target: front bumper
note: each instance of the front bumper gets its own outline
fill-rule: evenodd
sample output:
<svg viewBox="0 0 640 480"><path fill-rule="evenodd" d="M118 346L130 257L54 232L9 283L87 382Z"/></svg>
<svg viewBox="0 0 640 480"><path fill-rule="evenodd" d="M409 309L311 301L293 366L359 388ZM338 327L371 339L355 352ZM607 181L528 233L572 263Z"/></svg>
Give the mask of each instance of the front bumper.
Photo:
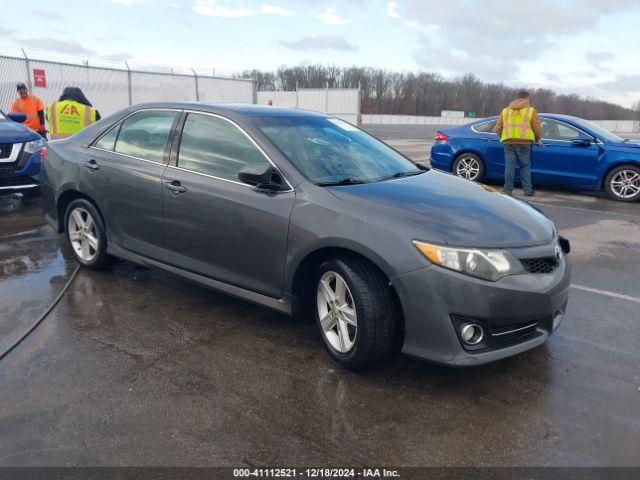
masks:
<svg viewBox="0 0 640 480"><path fill-rule="evenodd" d="M548 274L528 274L508 276L496 282L489 282L432 265L397 276L392 279L403 308L405 327L404 353L443 364L457 366L479 365L515 355L543 344L562 321L567 306L570 283L570 266L564 258L555 271ZM460 318L472 321L481 325L489 335L496 335L490 346L477 350L468 350L463 345L454 326L454 320Z"/></svg>
<svg viewBox="0 0 640 480"><path fill-rule="evenodd" d="M41 158L40 152L30 153L21 152L20 159L13 163L4 163L0 164L1 168L13 168L13 175L6 177L0 177L0 191L18 191L30 189L38 187L40 182Z"/></svg>

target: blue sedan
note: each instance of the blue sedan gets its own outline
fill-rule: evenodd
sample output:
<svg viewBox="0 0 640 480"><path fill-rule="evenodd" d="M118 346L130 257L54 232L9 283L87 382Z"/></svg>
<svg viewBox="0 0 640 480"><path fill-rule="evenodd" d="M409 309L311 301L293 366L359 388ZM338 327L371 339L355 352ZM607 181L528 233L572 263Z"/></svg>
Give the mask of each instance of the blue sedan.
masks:
<svg viewBox="0 0 640 480"><path fill-rule="evenodd" d="M38 133L31 130L21 123L27 118L24 114L16 113L6 114L0 110L0 192L21 192L25 194L33 194L39 192L41 157L45 154L47 142Z"/></svg>
<svg viewBox="0 0 640 480"><path fill-rule="evenodd" d="M532 145L532 178L535 185L552 185L581 190L604 190L614 200L630 202L640 199L640 142L625 139L590 122L573 116L550 114L540 114L543 131L543 146ZM479 181L485 178L504 179L504 155L503 146L495 132L497 117L490 117L461 126L439 130L431 151L431 164L433 168L454 173L470 180Z"/></svg>

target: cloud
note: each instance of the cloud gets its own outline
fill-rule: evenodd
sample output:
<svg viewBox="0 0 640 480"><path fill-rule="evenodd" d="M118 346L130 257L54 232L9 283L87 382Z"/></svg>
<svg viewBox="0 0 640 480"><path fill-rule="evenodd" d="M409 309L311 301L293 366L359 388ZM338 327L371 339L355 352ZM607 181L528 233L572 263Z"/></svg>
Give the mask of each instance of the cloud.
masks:
<svg viewBox="0 0 640 480"><path fill-rule="evenodd" d="M342 16L334 7L328 6L322 11L318 10L312 10L311 14L314 18L318 19L327 24L333 26L340 26L350 24L351 20Z"/></svg>
<svg viewBox="0 0 640 480"><path fill-rule="evenodd" d="M109 54L101 55L98 57L103 60L114 62L123 62L132 58L131 54L125 53L117 53L113 54Z"/></svg>
<svg viewBox="0 0 640 480"><path fill-rule="evenodd" d="M282 41L279 43L291 49L300 50L329 50L352 51L358 51L357 47L351 44L341 35L319 35L317 36L303 37L295 41Z"/></svg>
<svg viewBox="0 0 640 480"><path fill-rule="evenodd" d="M386 13L387 17L396 19L401 17L397 11L397 3L392 1L387 3L387 8Z"/></svg>
<svg viewBox="0 0 640 480"><path fill-rule="evenodd" d="M589 51L584 54L588 63L597 68L602 67L603 64L613 60L617 57L613 53L604 51Z"/></svg>
<svg viewBox="0 0 640 480"><path fill-rule="evenodd" d="M48 10L41 9L37 9L33 11L33 15L34 15L41 18L45 18L51 20L63 21L63 18L61 14L57 12Z"/></svg>
<svg viewBox="0 0 640 480"><path fill-rule="evenodd" d="M292 16L296 13L278 6L267 4L262 4L258 7L247 7L243 5L238 5L233 2L222 0L197 0L193 10L197 13L201 15L211 16L225 18L238 18L252 16L261 14L287 16Z"/></svg>
<svg viewBox="0 0 640 480"><path fill-rule="evenodd" d="M4 37L8 37L11 36L16 33L16 30L12 28L9 28L0 26L0 36Z"/></svg>
<svg viewBox="0 0 640 480"><path fill-rule="evenodd" d="M621 93L640 92L640 75L628 74L624 74L622 75L618 75L611 81L598 83L596 86L605 90L616 93Z"/></svg>
<svg viewBox="0 0 640 480"><path fill-rule="evenodd" d="M639 6L638 0L609 0L605 3L600 0L538 0L534 2L520 2L517 8L505 8L504 0L447 0L447 8L442 8L441 0L394 0L393 13L403 12L395 19L423 29L424 34L414 57L421 67L460 74L472 71L487 80L506 80L516 78L520 75L520 64L537 59L565 37L590 32L597 28L603 15L613 12L619 13ZM438 35L431 35L427 29L437 28ZM515 44L507 46L507 41L515 40Z"/></svg>
<svg viewBox="0 0 640 480"><path fill-rule="evenodd" d="M265 14L271 14L285 16L294 16L295 12L290 11L278 6L270 5L266 4L262 4L260 8L260 13Z"/></svg>
<svg viewBox="0 0 640 480"><path fill-rule="evenodd" d="M145 0L106 0L110 3L115 3L128 7Z"/></svg>
<svg viewBox="0 0 640 480"><path fill-rule="evenodd" d="M66 54L75 55L92 56L96 54L96 51L83 47L76 39L42 38L32 38L30 39L20 39L20 43L24 46L53 51Z"/></svg>

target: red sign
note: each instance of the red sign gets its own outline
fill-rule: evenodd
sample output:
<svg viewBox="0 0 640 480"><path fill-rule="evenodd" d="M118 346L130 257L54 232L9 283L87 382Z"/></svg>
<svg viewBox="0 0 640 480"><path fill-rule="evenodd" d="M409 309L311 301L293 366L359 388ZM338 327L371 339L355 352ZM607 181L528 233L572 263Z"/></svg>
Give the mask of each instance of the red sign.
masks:
<svg viewBox="0 0 640 480"><path fill-rule="evenodd" d="M33 70L34 80L34 87L46 88L46 74L44 69L35 69Z"/></svg>

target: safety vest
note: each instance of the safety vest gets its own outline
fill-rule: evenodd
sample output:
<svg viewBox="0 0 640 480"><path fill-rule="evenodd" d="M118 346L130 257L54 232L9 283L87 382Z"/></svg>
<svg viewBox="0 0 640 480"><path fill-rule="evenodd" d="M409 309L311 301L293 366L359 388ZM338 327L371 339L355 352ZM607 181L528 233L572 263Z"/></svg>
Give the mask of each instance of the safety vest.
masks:
<svg viewBox="0 0 640 480"><path fill-rule="evenodd" d="M58 139L70 136L78 132L92 123L96 121L96 109L71 100L65 100L52 103L47 106L47 115L51 139Z"/></svg>
<svg viewBox="0 0 640 480"><path fill-rule="evenodd" d="M535 136L531 124L535 109L531 106L521 109L514 109L506 108L502 110L503 127L501 141L512 139L535 141Z"/></svg>

